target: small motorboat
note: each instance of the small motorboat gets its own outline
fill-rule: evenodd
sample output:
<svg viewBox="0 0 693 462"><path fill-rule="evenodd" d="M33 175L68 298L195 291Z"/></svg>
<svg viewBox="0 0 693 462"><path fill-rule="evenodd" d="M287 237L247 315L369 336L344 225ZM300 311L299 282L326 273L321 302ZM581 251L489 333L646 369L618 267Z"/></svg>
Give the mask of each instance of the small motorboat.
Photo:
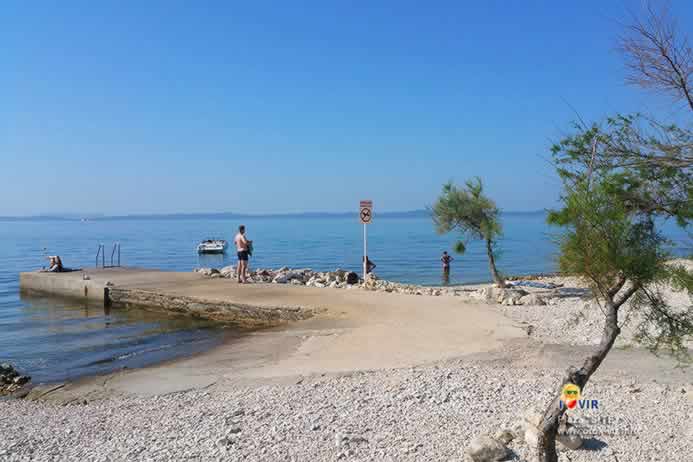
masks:
<svg viewBox="0 0 693 462"><path fill-rule="evenodd" d="M210 240L204 240L199 243L197 247L198 254L218 254L225 253L228 244L226 240L216 239L212 239Z"/></svg>

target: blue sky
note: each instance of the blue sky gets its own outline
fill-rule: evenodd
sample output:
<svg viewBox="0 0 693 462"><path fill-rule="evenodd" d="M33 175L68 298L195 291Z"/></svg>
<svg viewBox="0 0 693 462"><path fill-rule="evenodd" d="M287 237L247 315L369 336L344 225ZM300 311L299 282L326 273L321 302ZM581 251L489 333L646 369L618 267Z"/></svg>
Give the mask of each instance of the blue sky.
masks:
<svg viewBox="0 0 693 462"><path fill-rule="evenodd" d="M366 1L267 2L75 1L67 2L3 2L1 37L0 93L0 216L66 212L111 214L227 211L249 213L352 210L360 199L372 199L377 210L411 210L432 203L443 182L478 175L485 179L488 191L505 210L535 210L554 205L560 186L547 162L549 145L567 131L576 109L588 121L617 112L647 111L675 118L680 108L625 84L622 61L614 46L628 9L637 10L641 2ZM693 31L693 3L672 1L681 29Z"/></svg>

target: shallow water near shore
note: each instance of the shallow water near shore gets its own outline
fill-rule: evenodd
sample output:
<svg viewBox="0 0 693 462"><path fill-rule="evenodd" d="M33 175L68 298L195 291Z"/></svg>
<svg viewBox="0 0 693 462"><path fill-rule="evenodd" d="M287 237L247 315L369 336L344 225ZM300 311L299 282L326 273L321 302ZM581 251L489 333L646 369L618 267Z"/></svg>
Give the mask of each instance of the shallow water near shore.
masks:
<svg viewBox="0 0 693 462"><path fill-rule="evenodd" d="M134 368L203 351L240 333L203 321L131 310L106 310L98 305L85 306L75 302L48 298L19 297L18 272L36 270L46 264L45 255L61 255L65 265L73 268L94 266L97 246L102 243L107 247L106 262L110 262L110 248L114 242L121 242L121 261L122 265L188 272L198 266L221 267L235 263L235 254L198 256L194 247L204 238L224 238L231 241L239 223L247 224L249 238L256 242L251 267L276 268L286 266L324 271L340 268L358 271L362 253L362 228L354 218L261 218L225 219L211 218L136 218L83 221L76 220L0 220L0 360L14 363L21 372L32 375L34 382L60 381L87 375L106 373L125 367ZM456 235L436 236L429 217L381 218L376 217L368 229L369 258L377 264L376 272L381 278L402 282L438 286L444 282L439 258L443 250L451 251ZM500 243L499 267L505 274L524 274L556 271L556 249L551 236L557 230L547 227L543 213L504 215L505 238ZM472 241L465 256L454 256L449 284L484 282L489 278L486 256L482 246ZM666 229L676 246L675 255L691 254L690 237L672 225Z"/></svg>
<svg viewBox="0 0 693 462"><path fill-rule="evenodd" d="M98 375L120 369L142 367L174 358L192 355L207 350L234 336L239 335L239 331L230 328L224 329L209 321L199 320L181 316L164 316L146 311L110 308L106 308L100 303L82 303L67 299L21 295L15 315L9 314L7 295L0 298L0 350L3 361L9 361L24 373L31 375L34 383L64 381L88 375Z"/></svg>

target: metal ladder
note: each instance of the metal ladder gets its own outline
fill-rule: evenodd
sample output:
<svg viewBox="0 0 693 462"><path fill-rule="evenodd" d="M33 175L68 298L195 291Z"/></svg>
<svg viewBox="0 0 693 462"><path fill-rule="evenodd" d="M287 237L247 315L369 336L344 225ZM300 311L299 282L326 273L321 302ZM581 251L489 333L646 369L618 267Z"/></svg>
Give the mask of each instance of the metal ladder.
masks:
<svg viewBox="0 0 693 462"><path fill-rule="evenodd" d="M115 242L113 246L110 259L110 265L107 266L105 263L105 244L99 244L96 255L95 260L95 265L98 269L99 265L99 257L101 257L101 268L107 268L120 267L121 246L119 242Z"/></svg>

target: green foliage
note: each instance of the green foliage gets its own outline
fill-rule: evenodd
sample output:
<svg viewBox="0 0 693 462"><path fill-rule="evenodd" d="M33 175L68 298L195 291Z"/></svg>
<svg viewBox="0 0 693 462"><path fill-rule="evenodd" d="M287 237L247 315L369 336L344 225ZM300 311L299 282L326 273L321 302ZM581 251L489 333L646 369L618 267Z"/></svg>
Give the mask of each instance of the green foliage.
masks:
<svg viewBox="0 0 693 462"><path fill-rule="evenodd" d="M666 249L668 243L657 228L658 219L674 217L684 227L691 219L691 189L690 166L672 161L658 161L645 166L636 162L628 163L593 147L602 145L613 151L614 146L624 146L623 137L633 137L632 119L619 117L608 122L609 130L603 131L595 126L567 138L553 148L559 174L564 181L563 208L549 212L548 222L565 228L559 239L560 247L559 265L562 271L580 276L589 281L596 297L616 311L628 301L629 314L640 320L635 338L653 351L665 350L681 359L688 358L687 343L693 335L693 315L690 306L669 306L662 289L673 287L693 294L693 274L681 265L672 265ZM656 145L655 140L649 140L650 146ZM680 183L686 183L682 190Z"/></svg>
<svg viewBox="0 0 693 462"><path fill-rule="evenodd" d="M566 231L560 237L560 251L559 263L561 271L582 276L588 280L599 295L603 297L622 279L626 279L632 284L645 285L655 280L660 272L668 256L664 250L665 239L660 235L652 221L640 218L622 202L614 198L614 185L606 176L590 188L583 182L571 185L569 191L564 197L564 206L561 210L549 212L548 223L565 227Z"/></svg>
<svg viewBox="0 0 693 462"><path fill-rule="evenodd" d="M451 182L444 185L441 194L432 208L433 219L438 233L443 234L456 230L460 231L465 239L480 239L494 241L501 236L502 232L499 216L500 212L493 200L483 194L483 185L480 178L476 177L465 182L465 186L461 189ZM455 251L462 254L466 248L463 241L456 244Z"/></svg>
<svg viewBox="0 0 693 462"><path fill-rule="evenodd" d="M441 194L432 208L432 217L438 233L443 234L455 230L460 231L463 239L457 242L454 248L455 252L462 254L467 250L465 240L472 239L477 239L486 241L487 254L492 275L494 282L503 288L505 283L498 271L495 264L495 241L502 235L502 228L500 222L500 212L494 201L483 194L483 185L480 178L476 177L466 181L464 187L460 189L452 181L444 185Z"/></svg>
<svg viewBox="0 0 693 462"><path fill-rule="evenodd" d="M622 201L627 208L645 216L655 214L661 217L674 217L681 226L686 226L693 216L693 134L690 130L671 125L663 125L638 114L625 116L619 115L607 119L603 124L588 126L575 124L576 133L563 139L552 147L552 154L559 174L566 183L592 182L603 176L608 176L614 199Z"/></svg>
<svg viewBox="0 0 693 462"><path fill-rule="evenodd" d="M464 254L466 250L466 246L464 242L462 241L457 241L454 246L454 251L459 254Z"/></svg>

